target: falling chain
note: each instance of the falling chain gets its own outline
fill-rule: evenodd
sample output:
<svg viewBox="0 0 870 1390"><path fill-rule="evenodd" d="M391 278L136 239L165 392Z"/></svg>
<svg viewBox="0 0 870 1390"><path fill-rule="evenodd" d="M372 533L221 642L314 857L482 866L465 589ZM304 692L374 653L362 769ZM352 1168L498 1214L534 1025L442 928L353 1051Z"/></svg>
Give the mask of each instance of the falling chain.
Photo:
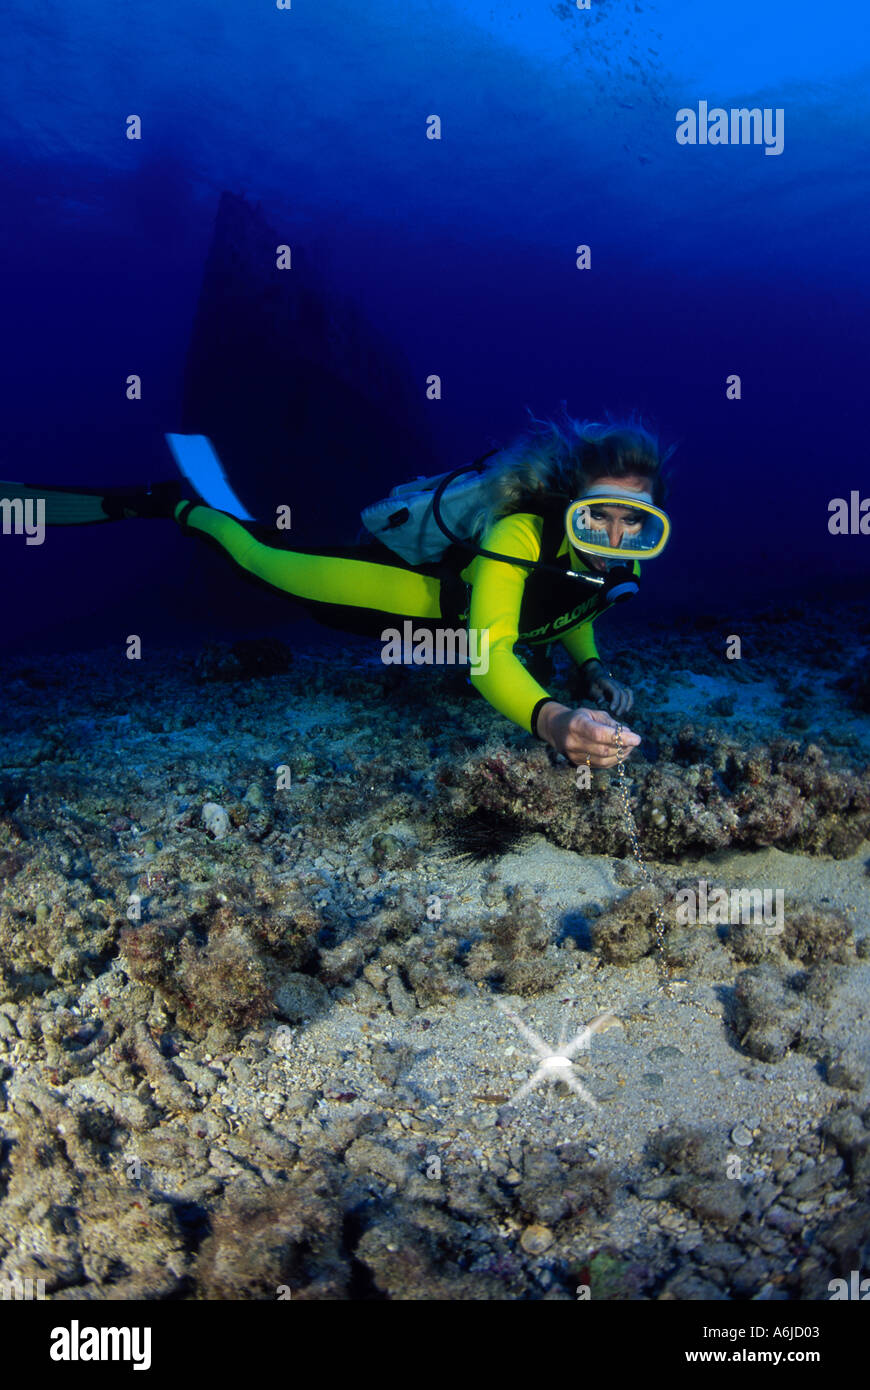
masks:
<svg viewBox="0 0 870 1390"><path fill-rule="evenodd" d="M616 725L617 766L618 780L617 791L621 799L626 829L634 857L643 877L656 893L654 908L656 925L655 929L658 965L663 991L672 998L674 989L684 982L673 980L665 955L665 916L658 898L659 890L647 867L641 852L636 824L630 804L628 788L625 776L624 762L626 751L622 738L622 724Z"/></svg>

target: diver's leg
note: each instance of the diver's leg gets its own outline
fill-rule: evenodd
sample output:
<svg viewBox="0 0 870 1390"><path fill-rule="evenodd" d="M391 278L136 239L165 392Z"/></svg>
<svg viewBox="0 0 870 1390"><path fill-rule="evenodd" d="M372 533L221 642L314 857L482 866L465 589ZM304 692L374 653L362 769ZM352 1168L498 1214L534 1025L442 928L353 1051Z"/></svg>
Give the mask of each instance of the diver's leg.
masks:
<svg viewBox="0 0 870 1390"><path fill-rule="evenodd" d="M215 542L244 570L273 587L303 601L431 620L440 618L440 581L413 569L372 559L314 554L284 549L261 542L246 526L227 514L205 506L183 502L176 507L175 516L182 526Z"/></svg>

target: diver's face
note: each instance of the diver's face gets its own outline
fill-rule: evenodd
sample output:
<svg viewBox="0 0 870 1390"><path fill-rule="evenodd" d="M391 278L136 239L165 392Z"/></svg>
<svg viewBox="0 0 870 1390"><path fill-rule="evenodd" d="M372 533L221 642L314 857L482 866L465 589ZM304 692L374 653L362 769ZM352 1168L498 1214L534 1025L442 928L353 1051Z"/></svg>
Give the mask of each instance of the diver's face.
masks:
<svg viewBox="0 0 870 1390"><path fill-rule="evenodd" d="M601 506L591 503L589 507L590 530L602 532L602 542L616 549L622 544L623 537L637 535L643 526L644 514L638 511L633 511L630 505L611 505ZM589 485L590 489L601 490L613 487L619 490L651 495L651 479L638 475L632 475L621 479L606 476L592 480ZM598 571L606 571L607 561L601 556L583 555L584 563Z"/></svg>

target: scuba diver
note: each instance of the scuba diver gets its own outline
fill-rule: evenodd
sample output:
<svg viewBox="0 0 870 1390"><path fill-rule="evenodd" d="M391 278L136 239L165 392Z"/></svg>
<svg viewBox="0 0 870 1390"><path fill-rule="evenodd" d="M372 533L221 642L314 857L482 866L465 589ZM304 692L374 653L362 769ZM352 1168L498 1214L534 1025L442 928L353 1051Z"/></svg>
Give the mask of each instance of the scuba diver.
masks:
<svg viewBox="0 0 870 1390"><path fill-rule="evenodd" d="M186 533L207 539L253 577L303 603L318 620L346 630L384 636L385 623L459 627L487 635L488 663L471 669L470 682L494 708L575 764L608 769L624 759L642 740L620 721L633 707L632 691L607 671L597 649L593 626L599 614L637 593L641 561L659 556L668 540L671 525L661 506L666 496L658 441L638 420L595 422L574 420L564 411L561 419L537 421L507 449L439 477L402 485L361 513L369 536L362 545L311 552L282 544L283 532L252 519L235 495L208 440L202 436L166 435L184 479L140 489L67 489L0 483L8 498L44 499L46 525L85 524L133 517L172 518ZM518 644L545 650L559 640L578 667L581 696L607 708L571 708L553 697L514 651Z"/></svg>

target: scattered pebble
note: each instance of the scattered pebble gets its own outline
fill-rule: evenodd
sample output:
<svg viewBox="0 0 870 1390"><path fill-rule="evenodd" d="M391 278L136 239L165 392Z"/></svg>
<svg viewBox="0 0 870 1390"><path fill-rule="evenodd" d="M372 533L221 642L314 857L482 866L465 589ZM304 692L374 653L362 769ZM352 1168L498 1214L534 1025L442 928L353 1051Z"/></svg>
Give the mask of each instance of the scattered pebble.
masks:
<svg viewBox="0 0 870 1390"><path fill-rule="evenodd" d="M224 808L215 802L208 802L203 805L201 815L203 827L216 840L220 840L228 834L230 827L229 815Z"/></svg>
<svg viewBox="0 0 870 1390"><path fill-rule="evenodd" d="M524 1230L520 1239L520 1243L523 1249L528 1255L541 1255L552 1245L554 1237L550 1229L542 1225L533 1225Z"/></svg>

